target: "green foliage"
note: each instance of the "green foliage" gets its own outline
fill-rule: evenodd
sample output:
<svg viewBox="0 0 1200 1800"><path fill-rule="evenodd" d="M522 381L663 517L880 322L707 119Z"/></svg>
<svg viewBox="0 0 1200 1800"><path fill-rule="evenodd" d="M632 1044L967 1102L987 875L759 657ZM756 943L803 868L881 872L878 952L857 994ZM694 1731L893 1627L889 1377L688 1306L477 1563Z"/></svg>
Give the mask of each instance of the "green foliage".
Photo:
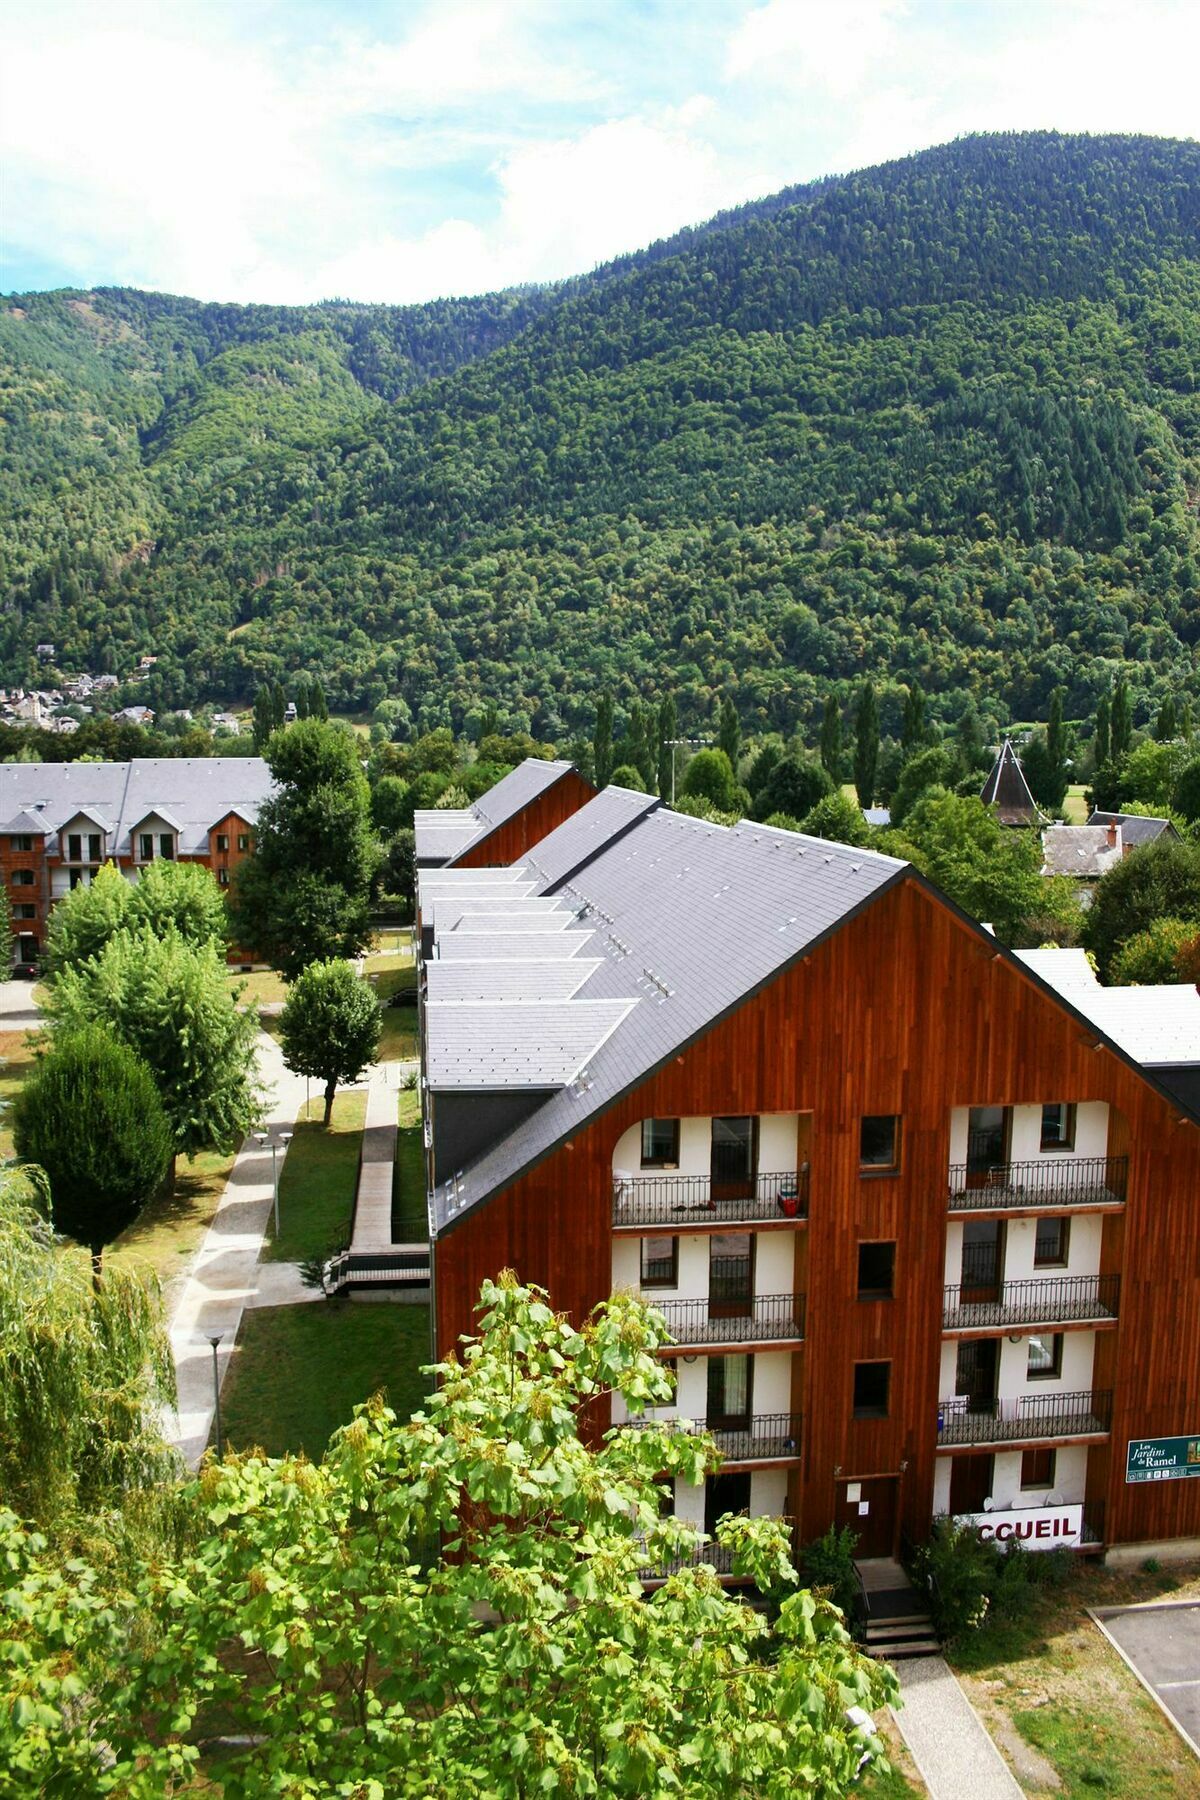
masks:
<svg viewBox="0 0 1200 1800"><path fill-rule="evenodd" d="M973 918L992 924L1002 942L1013 943L1029 919L1044 920L1048 914L1075 925L1078 915L1077 901L1062 883L1045 882L1040 874L1041 846L1036 832L1004 830L978 799L950 794L936 787L925 792L906 817L901 845L886 840L883 846L902 856L908 853L902 842L906 838L916 851L915 863ZM1037 941L1047 935L1041 926Z"/></svg>
<svg viewBox="0 0 1200 1800"><path fill-rule="evenodd" d="M866 845L869 833L860 808L840 790L824 797L806 816L798 828L808 835L850 845Z"/></svg>
<svg viewBox="0 0 1200 1800"><path fill-rule="evenodd" d="M215 944L223 951L228 939L228 916L224 897L211 871L201 865L158 858L142 870L132 890L126 917L130 928L143 928L162 938L173 929L186 942L196 945Z"/></svg>
<svg viewBox="0 0 1200 1800"><path fill-rule="evenodd" d="M647 788L639 769L630 764L622 764L613 770L609 780L611 784L629 789L635 792L646 792Z"/></svg>
<svg viewBox="0 0 1200 1800"><path fill-rule="evenodd" d="M392 838L386 851L383 869L384 890L390 894L399 895L407 903L410 913L415 903L415 884L416 872L415 849L415 834L412 829L397 831Z"/></svg>
<svg viewBox="0 0 1200 1800"><path fill-rule="evenodd" d="M875 796L879 748L879 717L875 690L871 683L865 682L860 689L855 715L854 782L861 808L873 806Z"/></svg>
<svg viewBox="0 0 1200 1800"><path fill-rule="evenodd" d="M213 942L190 943L170 924L161 938L147 930L118 933L92 961L58 972L45 1005L56 1039L98 1022L146 1063L166 1112L174 1154L192 1156L203 1150L233 1151L258 1118L254 1065L255 1019L239 1009L231 991L224 955Z"/></svg>
<svg viewBox="0 0 1200 1800"><path fill-rule="evenodd" d="M1189 919L1163 917L1126 939L1113 957L1110 966L1110 980L1115 985L1148 985L1177 982L1181 979L1179 964L1181 952L1190 947L1200 934L1200 906L1197 915Z"/></svg>
<svg viewBox="0 0 1200 1800"><path fill-rule="evenodd" d="M1095 954L1102 980L1110 980L1118 951L1135 936L1154 927L1161 920L1173 919L1200 922L1200 842L1179 842L1163 837L1132 851L1103 876L1094 889L1092 904L1085 916L1082 934L1085 945Z"/></svg>
<svg viewBox="0 0 1200 1800"><path fill-rule="evenodd" d="M841 781L842 767L842 734L840 701L834 692L826 696L823 713L820 737L820 758L823 766L835 784Z"/></svg>
<svg viewBox="0 0 1200 1800"><path fill-rule="evenodd" d="M56 1030L52 1047L14 1098L11 1115L17 1155L46 1171L55 1228L90 1249L97 1271L103 1251L135 1218L164 1178L172 1152L172 1133L151 1071L133 1049L103 1030L85 1010Z"/></svg>
<svg viewBox="0 0 1200 1800"><path fill-rule="evenodd" d="M593 738L593 762L596 786L602 788L608 785L613 764L612 729L613 725L613 704L611 694L601 693L597 702Z"/></svg>
<svg viewBox="0 0 1200 1800"><path fill-rule="evenodd" d="M681 788L682 795L687 798L704 800L720 812L731 813L738 809L738 789L735 774L729 756L722 749L701 749L688 762Z"/></svg>
<svg viewBox="0 0 1200 1800"><path fill-rule="evenodd" d="M808 757L790 754L777 760L759 791L754 806L755 817L764 819L774 812L784 812L796 818L806 817L819 802L833 792L833 785L827 772L820 763Z"/></svg>
<svg viewBox="0 0 1200 1800"><path fill-rule="evenodd" d="M939 746L918 751L904 765L890 804L891 823L895 827L902 826L917 801L931 788L950 786L953 770L950 756Z"/></svg>
<svg viewBox="0 0 1200 1800"><path fill-rule="evenodd" d="M324 1082L324 1125L329 1125L337 1084L356 1081L378 1052L382 1021L378 998L367 982L360 979L350 964L343 961L314 962L299 974L290 989L280 1022L280 1038L286 1067Z"/></svg>
<svg viewBox="0 0 1200 1800"><path fill-rule="evenodd" d="M838 1528L831 1525L822 1536L805 1544L800 1553L800 1571L805 1582L814 1590L825 1591L830 1599L848 1619L854 1617L860 1606L860 1592L855 1560L858 1536L849 1526Z"/></svg>
<svg viewBox="0 0 1200 1800"><path fill-rule="evenodd" d="M1111 701L1110 724L1110 747L1112 759L1120 761L1129 750L1132 731L1132 713L1128 682L1123 674L1115 681Z"/></svg>
<svg viewBox="0 0 1200 1800"><path fill-rule="evenodd" d="M398 831L412 825L412 808L408 783L396 775L384 775L371 786L371 819L376 830L381 836L390 837Z"/></svg>
<svg viewBox="0 0 1200 1800"><path fill-rule="evenodd" d="M1171 798L1173 809L1189 822L1200 821L1200 758L1194 758L1183 765L1177 772Z"/></svg>
<svg viewBox="0 0 1200 1800"><path fill-rule="evenodd" d="M233 898L233 925L238 941L259 951L290 981L312 961L356 955L370 941L369 898L381 853L370 823L370 790L359 763L358 742L350 732L327 722L310 718L271 738L267 758L279 788L259 811L254 854L238 868ZM423 738L414 749L414 765L419 766L443 747Z"/></svg>
<svg viewBox="0 0 1200 1800"><path fill-rule="evenodd" d="M57 901L50 914L46 940L46 962L51 973L80 966L100 953L111 938L128 926L133 896L131 885L113 863L106 863L88 885L80 884Z"/></svg>
<svg viewBox="0 0 1200 1800"><path fill-rule="evenodd" d="M1028 1612L1036 1589L1060 1585L1071 1573L1071 1552L1062 1550L1031 1553L1014 1544L1006 1548L980 1540L971 1526L946 1519L936 1520L929 1539L912 1553L909 1570L915 1582L928 1593L934 1626L943 1642L961 1642L990 1620L1013 1623Z"/></svg>

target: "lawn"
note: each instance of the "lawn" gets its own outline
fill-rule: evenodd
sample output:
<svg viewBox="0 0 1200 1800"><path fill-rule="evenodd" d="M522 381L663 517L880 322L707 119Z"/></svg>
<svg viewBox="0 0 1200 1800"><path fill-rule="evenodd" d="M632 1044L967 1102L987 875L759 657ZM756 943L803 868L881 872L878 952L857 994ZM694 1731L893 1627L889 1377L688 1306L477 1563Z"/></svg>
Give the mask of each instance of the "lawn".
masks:
<svg viewBox="0 0 1200 1800"><path fill-rule="evenodd" d="M174 1192L151 1199L138 1219L117 1239L105 1259L141 1270L152 1270L163 1284L182 1271L191 1255L197 1250L213 1218L232 1169L235 1156L219 1152L204 1152L193 1158L179 1160Z"/></svg>
<svg viewBox="0 0 1200 1800"><path fill-rule="evenodd" d="M410 957L376 956L366 960L366 974L374 977L373 984L383 1007L383 1029L378 1056L379 1061L414 1060L418 1057L417 1038L417 1009L415 1005L396 1007L389 1004L393 996L400 991L416 989L416 971Z"/></svg>
<svg viewBox="0 0 1200 1800"><path fill-rule="evenodd" d="M1063 815L1069 824L1085 824L1089 815L1089 810L1084 798L1085 790L1081 784L1068 787L1063 804Z"/></svg>
<svg viewBox="0 0 1200 1800"><path fill-rule="evenodd" d="M428 1307L344 1300L249 1310L245 1313L234 1358L221 1396L225 1436L236 1447L259 1445L272 1455L303 1451L312 1459L320 1458L334 1429L350 1420L353 1407L381 1389L401 1418L407 1418L425 1399L430 1380L419 1371L431 1361Z"/></svg>
<svg viewBox="0 0 1200 1800"><path fill-rule="evenodd" d="M287 985L275 970L259 970L248 974L231 973L230 986L235 995L240 990L239 1000L241 1005L248 1008L266 1004L283 1003L287 998Z"/></svg>
<svg viewBox="0 0 1200 1800"><path fill-rule="evenodd" d="M261 1259L297 1262L330 1254L349 1240L367 1098L364 1090L347 1090L336 1096L331 1125L327 1131L319 1121L298 1121L280 1172L280 1239L267 1238Z"/></svg>
<svg viewBox="0 0 1200 1800"><path fill-rule="evenodd" d="M1176 1800L1200 1800L1200 1765L1090 1619L1086 1607L1132 1603L1168 1593L1181 1597L1200 1594L1198 1569L1112 1570L1078 1560L1063 1587L1039 1594L1029 1615L1018 1623L983 1630L948 1652L948 1658L994 1736L1016 1760L1027 1794L1083 1800L1100 1793L1127 1800L1170 1794Z"/></svg>
<svg viewBox="0 0 1200 1800"><path fill-rule="evenodd" d="M25 1030L0 1032L0 1157L9 1158L15 1155L11 1127L8 1118L8 1104L16 1095L32 1068L35 1058L35 1048Z"/></svg>
<svg viewBox="0 0 1200 1800"><path fill-rule="evenodd" d="M419 1098L415 1090L402 1090L399 1095L398 1132L394 1177L392 1219L392 1240L396 1243L426 1242L428 1235L428 1221L425 1180L425 1166Z"/></svg>

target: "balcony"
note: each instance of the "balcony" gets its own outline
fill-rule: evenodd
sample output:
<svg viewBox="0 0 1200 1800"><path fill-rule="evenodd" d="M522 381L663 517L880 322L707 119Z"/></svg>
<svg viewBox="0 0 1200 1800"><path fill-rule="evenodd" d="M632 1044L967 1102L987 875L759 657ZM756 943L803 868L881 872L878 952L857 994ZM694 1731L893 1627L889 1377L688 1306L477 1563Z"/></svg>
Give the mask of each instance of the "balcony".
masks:
<svg viewBox="0 0 1200 1800"><path fill-rule="evenodd" d="M1086 1158L1063 1155L995 1166L984 1171L970 1170L966 1164L951 1165L949 1173L948 1208L950 1214L992 1212L1044 1212L1083 1208L1118 1207L1125 1202L1128 1158Z"/></svg>
<svg viewBox="0 0 1200 1800"><path fill-rule="evenodd" d="M709 1176L615 1174L613 1180L612 1222L614 1229L636 1230L667 1227L674 1231L697 1232L741 1224L766 1224L808 1219L809 1171L764 1173L745 1180L743 1194L731 1196L720 1190L734 1183L714 1184Z"/></svg>
<svg viewBox="0 0 1200 1800"><path fill-rule="evenodd" d="M941 1400L938 1410L938 1447L1012 1445L1050 1439L1099 1437L1108 1434L1111 1425L1112 1391L1083 1391L1022 1395L1019 1399L974 1406L964 1395Z"/></svg>
<svg viewBox="0 0 1200 1800"><path fill-rule="evenodd" d="M790 1294L759 1295L745 1304L744 1310L735 1310L733 1303L712 1298L653 1302L664 1317L676 1345L699 1345L719 1347L767 1342L802 1341L804 1337L805 1301ZM671 1347L664 1347L663 1354L671 1354Z"/></svg>
<svg viewBox="0 0 1200 1800"><path fill-rule="evenodd" d="M710 1539L680 1556L643 1566L640 1571L641 1580L647 1584L660 1582L684 1569L696 1567L703 1563L713 1567L718 1576L727 1579L733 1576L734 1553L731 1548L721 1545ZM780 1515L781 1520L789 1529L795 1542L795 1519L789 1515Z"/></svg>
<svg viewBox="0 0 1200 1800"><path fill-rule="evenodd" d="M711 1425L707 1420L673 1415L662 1417L638 1417L627 1422L631 1429L653 1428L690 1435L708 1432L727 1463L781 1462L798 1460L800 1453L800 1414L767 1414L752 1416L744 1426Z"/></svg>
<svg viewBox="0 0 1200 1800"><path fill-rule="evenodd" d="M1117 1318L1120 1282L1118 1274L1021 1280L999 1284L993 1297L974 1298L980 1290L958 1284L944 1289L943 1330L948 1332L985 1331L1015 1328L1113 1323Z"/></svg>

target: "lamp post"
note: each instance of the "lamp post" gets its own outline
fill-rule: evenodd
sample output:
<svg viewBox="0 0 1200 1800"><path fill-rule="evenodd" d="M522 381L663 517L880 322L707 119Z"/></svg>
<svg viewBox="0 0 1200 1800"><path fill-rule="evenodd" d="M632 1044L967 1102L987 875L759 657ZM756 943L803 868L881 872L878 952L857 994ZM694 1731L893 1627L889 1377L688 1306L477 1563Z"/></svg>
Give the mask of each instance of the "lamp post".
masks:
<svg viewBox="0 0 1200 1800"><path fill-rule="evenodd" d="M212 1350L213 1372L214 1421L215 1442L218 1459L223 1454L222 1432L222 1423L220 1405L220 1380L218 1358L218 1350L223 1338L223 1332L208 1335L208 1341Z"/></svg>
<svg viewBox="0 0 1200 1800"><path fill-rule="evenodd" d="M270 1147L272 1155L273 1206L274 1239L278 1241L280 1233L278 1155L280 1148L286 1149L287 1144L292 1140L293 1133L289 1131L282 1131L275 1140L266 1131L253 1134L260 1147Z"/></svg>
<svg viewBox="0 0 1200 1800"><path fill-rule="evenodd" d="M663 740L664 746L671 748L671 803L673 807L675 800L675 752L678 747L696 748L707 746L712 742L711 738L680 738L669 740Z"/></svg>

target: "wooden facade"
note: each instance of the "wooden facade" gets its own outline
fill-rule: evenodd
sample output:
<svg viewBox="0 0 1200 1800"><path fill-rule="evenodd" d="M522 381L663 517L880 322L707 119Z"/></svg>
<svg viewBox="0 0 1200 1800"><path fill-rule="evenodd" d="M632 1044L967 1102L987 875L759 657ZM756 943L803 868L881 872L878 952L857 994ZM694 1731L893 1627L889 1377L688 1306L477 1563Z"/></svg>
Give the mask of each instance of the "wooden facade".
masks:
<svg viewBox="0 0 1200 1800"><path fill-rule="evenodd" d="M508 866L519 861L524 854L569 818L594 797L596 790L571 767L533 800L452 860L455 868Z"/></svg>
<svg viewBox="0 0 1200 1800"><path fill-rule="evenodd" d="M1109 1106L1110 1152L1130 1157L1126 1207L1103 1220L1102 1272L1121 1275L1117 1328L1097 1335L1093 1385L1114 1390L1111 1440L1089 1449L1088 1500L1104 1500L1108 1543L1200 1535L1200 1479L1125 1485L1126 1439L1200 1432L1200 1127L980 929L963 919L916 876L908 874L502 1192L443 1231L434 1248L438 1356L473 1329L480 1283L506 1266L549 1289L553 1302L578 1321L611 1290L613 1154L621 1133L645 1117L786 1113L809 1114L810 1217L797 1221L796 1279L808 1302L805 1344L794 1360L794 1408L803 1415L803 1459L789 1478L789 1500L803 1538L848 1519L846 1482L862 1481L876 1502L874 1514L919 1538L927 1533L933 1509L952 1108L1094 1100ZM902 1151L895 1174L862 1174L859 1165L860 1121L878 1113L902 1118ZM857 1244L873 1238L896 1243L894 1298L859 1300ZM853 1418L854 1364L890 1361L891 1387L887 1417Z"/></svg>

